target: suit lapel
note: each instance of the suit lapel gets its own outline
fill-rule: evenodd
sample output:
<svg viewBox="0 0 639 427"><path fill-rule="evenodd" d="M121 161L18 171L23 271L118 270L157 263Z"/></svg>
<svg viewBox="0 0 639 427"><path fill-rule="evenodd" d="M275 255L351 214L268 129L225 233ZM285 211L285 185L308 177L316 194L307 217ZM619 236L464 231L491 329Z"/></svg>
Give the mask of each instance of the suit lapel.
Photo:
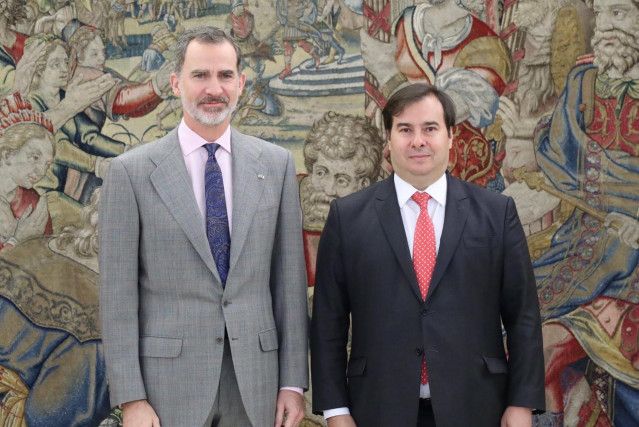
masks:
<svg viewBox="0 0 639 427"><path fill-rule="evenodd" d="M393 179L392 175L381 183L377 192L376 209L384 234L390 245L404 274L408 280L413 291L421 301L421 296L410 253L398 203Z"/></svg>
<svg viewBox="0 0 639 427"><path fill-rule="evenodd" d="M249 228L263 191L265 181L273 178L269 176L268 171L259 160L262 151L245 136L231 127L232 161L233 198L232 230L231 237L230 269L230 275L239 257L247 237Z"/></svg>
<svg viewBox="0 0 639 427"><path fill-rule="evenodd" d="M150 177L151 181L156 190L170 212L207 266L213 273L217 279L221 283L209 246L203 222L192 188L192 184L190 180L179 144L176 128L163 139L151 156L151 160L158 166Z"/></svg>
<svg viewBox="0 0 639 427"><path fill-rule="evenodd" d="M452 177L447 173L447 196L444 225L440 241L440 245L435 267L428 292L427 298L432 295L436 288L440 283L446 269L458 246L461 235L464 228L468 213L468 197L464 188L459 180Z"/></svg>

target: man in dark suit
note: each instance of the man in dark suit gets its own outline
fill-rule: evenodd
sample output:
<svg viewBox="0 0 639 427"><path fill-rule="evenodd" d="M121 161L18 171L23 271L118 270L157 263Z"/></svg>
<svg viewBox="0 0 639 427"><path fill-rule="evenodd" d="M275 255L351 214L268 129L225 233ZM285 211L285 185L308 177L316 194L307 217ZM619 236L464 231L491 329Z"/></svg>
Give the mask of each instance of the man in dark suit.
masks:
<svg viewBox="0 0 639 427"><path fill-rule="evenodd" d="M319 244L311 335L313 410L323 412L330 426L499 426L531 426L533 410L544 410L544 372L540 318L535 284L525 237L512 199L465 182L446 174L455 120L454 105L446 94L427 84L413 84L397 91L389 100L383 113L394 174L385 180L333 202ZM348 319L352 318L352 347L347 361ZM503 344L502 321L506 331L508 356Z"/></svg>

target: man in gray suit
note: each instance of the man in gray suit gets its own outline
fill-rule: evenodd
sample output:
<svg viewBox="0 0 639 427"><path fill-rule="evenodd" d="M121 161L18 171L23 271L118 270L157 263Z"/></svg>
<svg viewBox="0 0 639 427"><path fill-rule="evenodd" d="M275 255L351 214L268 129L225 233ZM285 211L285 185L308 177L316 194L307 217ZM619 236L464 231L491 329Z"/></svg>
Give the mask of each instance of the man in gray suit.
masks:
<svg viewBox="0 0 639 427"><path fill-rule="evenodd" d="M124 426L250 426L298 426L304 415L303 389L308 387L307 348L307 306L300 208L292 153L262 140L242 134L230 127L231 116L246 81L240 69L240 48L221 30L207 26L186 31L178 41L176 71L171 76L172 91L182 99L184 117L179 127L162 138L114 159L104 183L100 213L100 308L105 358L112 406L122 405Z"/></svg>

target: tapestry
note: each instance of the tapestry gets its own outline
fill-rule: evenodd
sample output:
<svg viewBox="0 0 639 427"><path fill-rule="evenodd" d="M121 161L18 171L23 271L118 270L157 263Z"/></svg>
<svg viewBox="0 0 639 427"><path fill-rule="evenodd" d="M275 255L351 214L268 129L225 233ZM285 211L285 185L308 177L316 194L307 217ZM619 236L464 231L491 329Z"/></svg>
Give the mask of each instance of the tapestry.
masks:
<svg viewBox="0 0 639 427"><path fill-rule="evenodd" d="M514 198L527 237L537 282L544 343L547 413L534 417L534 426L639 426L639 218L639 10L639 0L0 0L0 426L117 426L121 422L119 409L111 410L100 334L97 224L100 187L113 157L164 135L180 123L183 108L168 82L175 63L174 45L183 30L204 24L222 28L240 44L247 83L231 123L239 130L292 150L298 172L309 301L312 305L317 247L331 200L351 194L391 174L381 111L393 91L411 82L429 82L446 92L454 100L457 116L448 169L452 175ZM311 414L312 389L305 393L307 416L302 426L326 425L322 417Z"/></svg>

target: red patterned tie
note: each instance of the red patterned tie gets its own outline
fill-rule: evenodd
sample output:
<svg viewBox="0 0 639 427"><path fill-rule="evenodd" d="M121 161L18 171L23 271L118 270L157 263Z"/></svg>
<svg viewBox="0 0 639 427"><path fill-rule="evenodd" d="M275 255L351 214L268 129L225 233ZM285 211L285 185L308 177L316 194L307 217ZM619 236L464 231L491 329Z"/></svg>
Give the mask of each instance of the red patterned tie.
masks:
<svg viewBox="0 0 639 427"><path fill-rule="evenodd" d="M415 272L417 277L422 299L425 300L427 295L436 261L436 244L434 226L432 221L428 213L428 202L430 194L417 192L413 194L412 198L420 207L420 212L416 225L413 246L413 263ZM421 377L421 384L428 384L428 379L426 365L425 354L423 358Z"/></svg>

